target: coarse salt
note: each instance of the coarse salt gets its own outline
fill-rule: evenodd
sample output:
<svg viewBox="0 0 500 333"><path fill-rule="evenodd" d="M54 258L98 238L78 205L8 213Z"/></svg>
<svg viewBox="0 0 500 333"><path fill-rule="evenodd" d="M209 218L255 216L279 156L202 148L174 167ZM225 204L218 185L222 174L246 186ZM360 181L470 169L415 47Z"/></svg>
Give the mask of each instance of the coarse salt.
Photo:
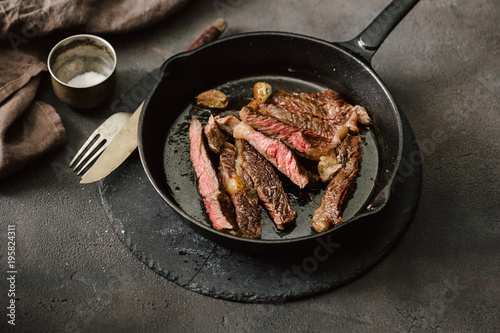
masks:
<svg viewBox="0 0 500 333"><path fill-rule="evenodd" d="M102 74L93 71L89 71L82 74L76 76L70 80L67 84L73 87L77 87L80 88L92 86L100 83L108 77Z"/></svg>

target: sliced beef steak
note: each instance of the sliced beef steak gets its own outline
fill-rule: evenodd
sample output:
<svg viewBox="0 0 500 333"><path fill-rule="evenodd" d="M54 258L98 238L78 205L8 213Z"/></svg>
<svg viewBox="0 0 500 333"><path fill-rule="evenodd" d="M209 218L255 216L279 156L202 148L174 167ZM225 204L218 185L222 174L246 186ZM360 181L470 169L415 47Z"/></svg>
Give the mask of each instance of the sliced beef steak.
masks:
<svg viewBox="0 0 500 333"><path fill-rule="evenodd" d="M311 115L310 114L287 110L287 109L271 104L261 103L257 105L256 111L274 118L288 125L293 126L306 135L317 140L322 140L328 142L340 143L341 139L338 134L341 129L338 125L332 124L325 120Z"/></svg>
<svg viewBox="0 0 500 333"><path fill-rule="evenodd" d="M358 105L354 106L345 101L337 92L329 89L314 93L290 93L278 89L272 94L270 103L279 106L288 110L294 110L302 113L306 113L319 118L331 120L335 123L342 123L345 119L347 114L355 112L360 123L364 125L368 125L372 122L365 108Z"/></svg>
<svg viewBox="0 0 500 333"><path fill-rule="evenodd" d="M293 183L302 188L310 184L315 184L319 181L319 177L306 169L302 165L295 154L282 142L276 139L269 137L253 128L249 125L240 121L236 116L228 116L224 117L216 117L215 121L225 133L231 133L235 139L242 139L247 141L281 172L289 178ZM249 108L245 106L243 109Z"/></svg>
<svg viewBox="0 0 500 333"><path fill-rule="evenodd" d="M234 211L229 198L224 189L221 189L216 172L209 157L203 138L203 129L202 125L197 119L191 122L189 130L190 148L190 155L197 177L199 193L204 200L205 207L214 228L223 231L232 231L236 229Z"/></svg>
<svg viewBox="0 0 500 333"><path fill-rule="evenodd" d="M247 142L243 140L236 140L235 144L241 161L241 165L250 178L257 193L259 200L262 204L273 220L277 229L283 230L296 219L297 214L290 205L290 201L288 196L284 190L282 184L270 163L255 149Z"/></svg>
<svg viewBox="0 0 500 333"><path fill-rule="evenodd" d="M227 140L227 136L221 131L215 121L212 115L209 118L208 123L204 129L205 136L209 147L213 152L220 155L222 151L222 147Z"/></svg>
<svg viewBox="0 0 500 333"><path fill-rule="evenodd" d="M339 144L349 130L349 127L346 121L339 124L320 118L310 114L288 109L271 104L266 104L262 103L258 105L257 111L272 117L285 123L286 124L293 125L306 135L318 140L322 140L330 143ZM356 124L356 119L353 119L352 123Z"/></svg>
<svg viewBox="0 0 500 333"><path fill-rule="evenodd" d="M355 134L358 133L358 122L365 125L369 125L371 121L365 109L359 105L353 106L345 101L339 94L332 90L326 90L315 93L290 93L277 89L265 103L251 102L250 105L257 111L275 118L287 124L296 126L306 135L322 140L336 144L340 143L348 132Z"/></svg>
<svg viewBox="0 0 500 333"><path fill-rule="evenodd" d="M329 183L322 198L320 207L315 212L313 216L312 223L313 228L318 232L322 232L327 230L332 226L336 226L344 223L341 214L342 206L345 198L348 192L354 185L356 176L359 170L359 166L361 157L361 146L355 142L359 140L352 139L351 144L343 147L343 151L339 151L338 154L343 162L343 166Z"/></svg>
<svg viewBox="0 0 500 333"><path fill-rule="evenodd" d="M250 126L266 135L281 141L296 152L301 156L309 159L319 161L322 156L328 155L335 149L337 145L320 140L317 140L304 134L298 126L291 124L285 123L273 117L256 111L249 107L245 107L239 113L241 119Z"/></svg>
<svg viewBox="0 0 500 333"><path fill-rule="evenodd" d="M230 196L235 209L236 216L236 220L239 230L239 235L250 238L261 238L261 215L258 198L256 193L252 186L252 183L247 181L248 176L244 174L245 172L241 165L242 159L238 157L238 152L232 144L225 142L222 148L219 167L220 175L222 183L227 192Z"/></svg>
<svg viewBox="0 0 500 333"><path fill-rule="evenodd" d="M277 89L272 95L270 86L258 82L254 100L240 110L239 116L210 117L204 129L199 121L192 121L189 132L191 157L197 177L199 191L204 201L207 212L215 229L250 238L260 238L262 234L260 204L265 208L278 230L284 230L295 221L297 214L290 204L290 200L276 171L278 170L300 188L318 184L320 180L328 182L319 207L313 215L312 226L318 233L343 223L341 214L343 205L350 190L354 185L360 167L361 148L358 124L368 125L372 122L365 109L358 105L352 106L333 90L326 90L315 93L290 93ZM219 155L218 175L210 159L207 148ZM311 172L301 164L313 166L313 160L317 163L318 172ZM312 161L304 161L302 157Z"/></svg>
<svg viewBox="0 0 500 333"><path fill-rule="evenodd" d="M281 172L285 175L295 184L301 188L305 187L309 184L315 183L318 181L319 177L302 166L297 157L287 146L280 141L269 137L260 132L257 131L247 124L242 122L233 129L233 135L235 139L243 139L247 141Z"/></svg>

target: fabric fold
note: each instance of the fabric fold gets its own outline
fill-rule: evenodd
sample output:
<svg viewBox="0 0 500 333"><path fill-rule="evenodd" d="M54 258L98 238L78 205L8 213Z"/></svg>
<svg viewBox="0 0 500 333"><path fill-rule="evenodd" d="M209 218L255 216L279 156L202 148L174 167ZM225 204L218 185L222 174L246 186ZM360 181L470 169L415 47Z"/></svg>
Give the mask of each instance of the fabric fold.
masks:
<svg viewBox="0 0 500 333"><path fill-rule="evenodd" d="M7 51L0 55L0 92L0 178L10 175L32 161L44 154L64 144L66 139L66 132L59 116L53 107L43 102L34 100L40 81L40 73L46 69L46 65L29 55L14 51Z"/></svg>
<svg viewBox="0 0 500 333"><path fill-rule="evenodd" d="M31 38L45 35L52 31L66 29L78 29L86 33L113 33L124 32L148 26L158 22L165 17L174 13L187 4L190 0L153 0L147 1L125 0L81 0L77 1L71 0L38 0L34 1L16 0L0 1L0 22L4 21L4 25L0 27L0 40L6 40L10 37L25 38Z"/></svg>

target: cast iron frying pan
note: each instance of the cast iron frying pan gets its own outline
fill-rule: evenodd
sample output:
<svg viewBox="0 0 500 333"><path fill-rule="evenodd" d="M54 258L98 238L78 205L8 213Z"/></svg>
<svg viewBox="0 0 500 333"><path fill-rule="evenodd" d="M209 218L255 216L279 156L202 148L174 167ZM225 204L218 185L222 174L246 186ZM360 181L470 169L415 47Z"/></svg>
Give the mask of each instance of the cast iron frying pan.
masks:
<svg viewBox="0 0 500 333"><path fill-rule="evenodd" d="M197 191L196 179L189 157L189 141L187 133L190 121L195 118L205 121L213 111L193 107L194 96L208 89L218 89L227 94L230 102L226 112L238 110L253 98L252 85L260 81L267 81L276 89L299 92L311 92L329 88L338 92L350 103L365 106L374 123L362 132L364 147L360 175L356 182L356 186L344 210L345 226L381 210L389 199L392 184L401 159L403 140L402 126L399 111L391 95L370 64L371 58L388 34L413 7L419 0L394 0L364 31L351 41L339 43L332 43L312 37L282 32L254 32L227 37L195 50L177 55L166 61L161 68L159 81L146 101L139 123L139 153L148 178L164 200L193 227L204 235L225 245L245 250L259 250L295 248L320 236L310 227L310 219L321 198L322 192L315 190L300 191L283 179L298 215L296 226L288 232L278 232L264 213L262 240L253 240L229 235L215 230L211 226ZM324 237L338 229L337 227L320 235Z"/></svg>

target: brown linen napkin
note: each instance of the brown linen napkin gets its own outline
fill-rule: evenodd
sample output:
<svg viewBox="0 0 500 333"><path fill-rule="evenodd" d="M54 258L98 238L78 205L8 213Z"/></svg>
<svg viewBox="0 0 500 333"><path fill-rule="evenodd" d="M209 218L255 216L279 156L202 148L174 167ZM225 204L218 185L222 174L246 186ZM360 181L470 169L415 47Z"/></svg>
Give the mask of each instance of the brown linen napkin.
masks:
<svg viewBox="0 0 500 333"><path fill-rule="evenodd" d="M70 0L35 0L31 1L21 0L0 1L0 41L8 39L14 45L27 42L30 38L45 35L52 31L64 29L77 29L86 33L99 33L122 32L128 31L156 23L177 11L190 1L188 0L150 0L146 1L128 0L82 0L78 1Z"/></svg>
<svg viewBox="0 0 500 333"><path fill-rule="evenodd" d="M33 101L40 81L40 73L46 69L46 64L29 55L15 51L5 51L0 54L0 179L16 171L43 154L65 143L66 137L65 130L59 116L51 106L39 101Z"/></svg>

